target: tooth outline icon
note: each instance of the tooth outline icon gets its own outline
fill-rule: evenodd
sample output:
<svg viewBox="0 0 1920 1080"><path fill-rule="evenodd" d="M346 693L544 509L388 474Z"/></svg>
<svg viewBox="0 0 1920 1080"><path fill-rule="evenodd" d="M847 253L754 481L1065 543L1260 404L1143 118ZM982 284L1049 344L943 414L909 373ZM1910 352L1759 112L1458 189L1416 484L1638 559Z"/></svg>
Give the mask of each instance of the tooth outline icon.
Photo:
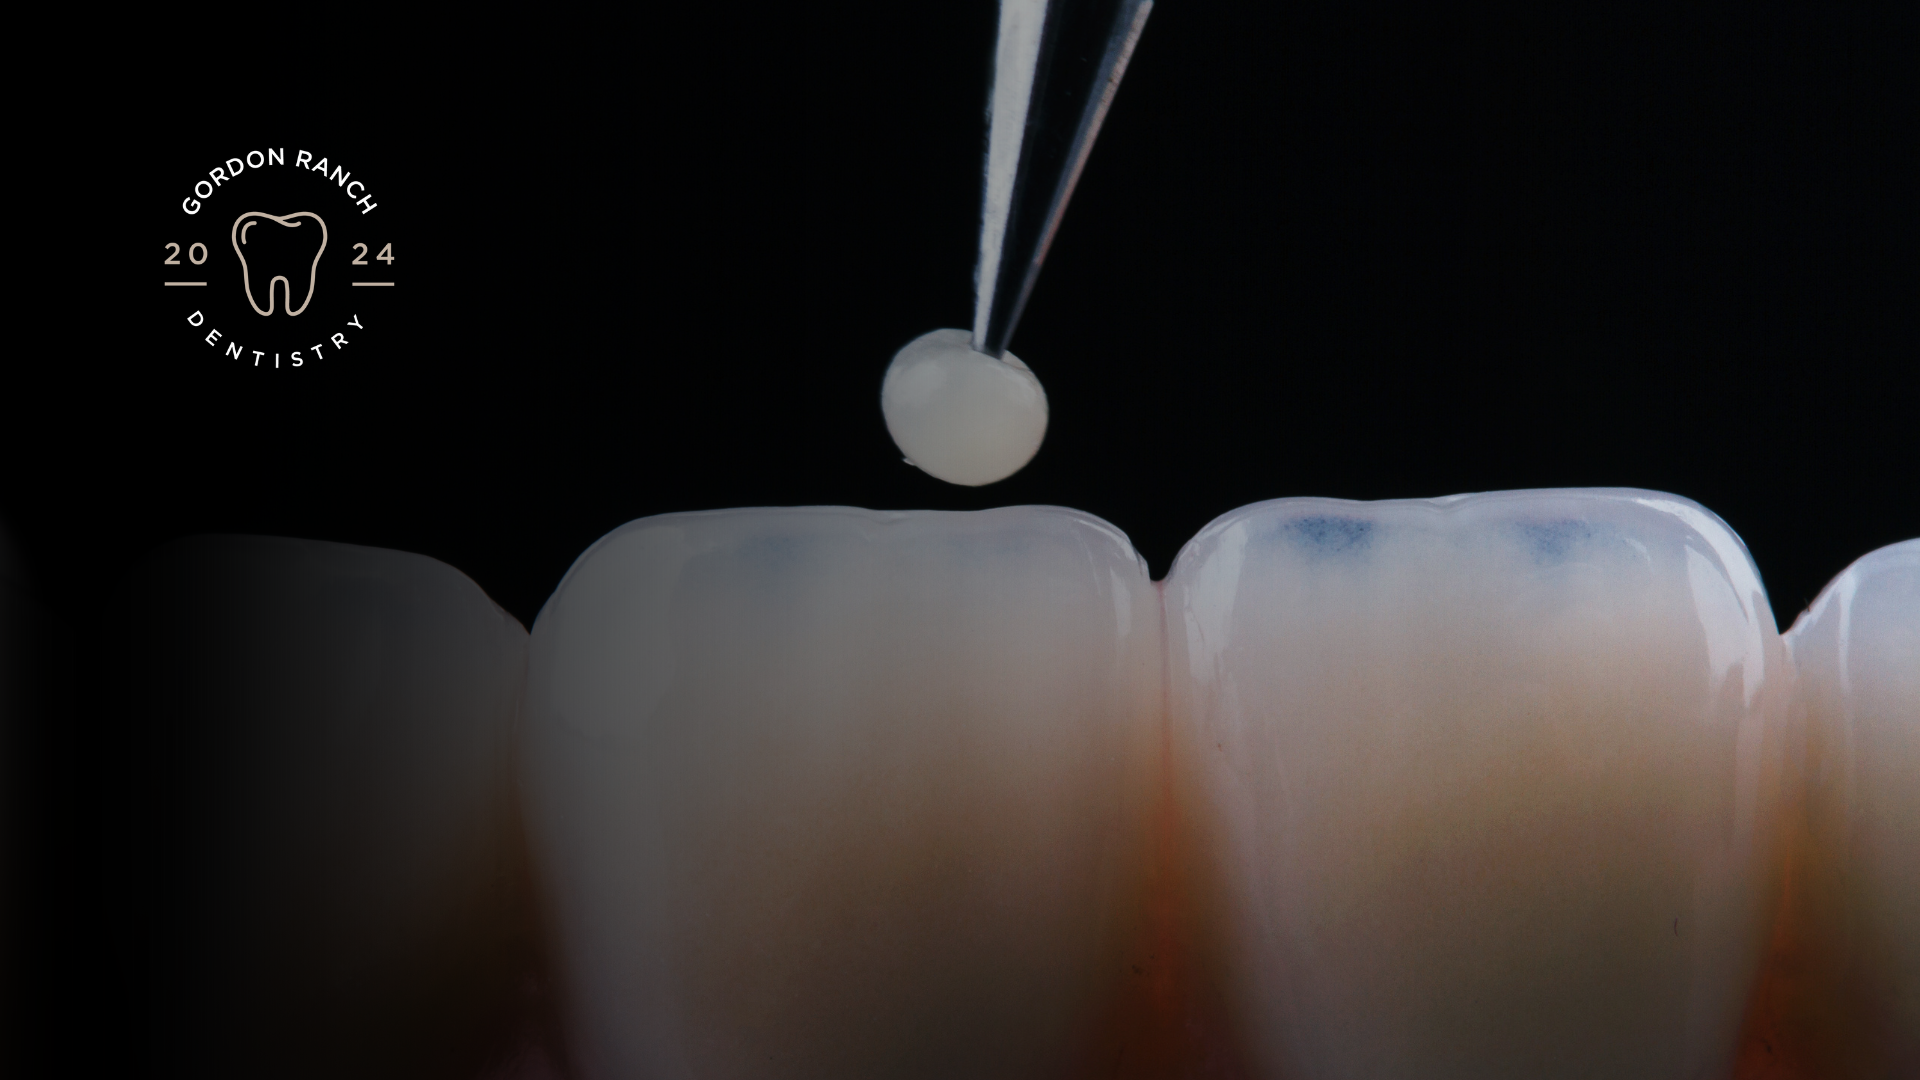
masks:
<svg viewBox="0 0 1920 1080"><path fill-rule="evenodd" d="M282 216L256 211L248 211L236 218L230 232L231 241L243 270L243 289L250 305L257 314L269 317L274 311L274 283L286 285L286 315L299 316L310 303L315 291L317 282L317 265L327 247L328 231L323 219L317 213L302 211ZM261 310L251 291L250 270L242 247L246 242L245 231L262 218L286 227L296 228L303 224L297 218L310 218L321 227L322 241L314 256L309 272L309 286L304 300L297 310L291 306L291 282L282 274L269 279L268 306L266 310Z"/></svg>

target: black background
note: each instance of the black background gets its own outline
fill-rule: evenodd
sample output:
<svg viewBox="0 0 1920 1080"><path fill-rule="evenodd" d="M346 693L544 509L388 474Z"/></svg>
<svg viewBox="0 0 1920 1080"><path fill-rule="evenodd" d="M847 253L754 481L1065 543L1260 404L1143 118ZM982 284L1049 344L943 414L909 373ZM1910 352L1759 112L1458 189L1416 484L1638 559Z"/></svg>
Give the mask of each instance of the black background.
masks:
<svg viewBox="0 0 1920 1080"><path fill-rule="evenodd" d="M1037 459L1014 478L979 490L948 487L905 465L884 431L877 390L891 352L927 329L969 325L995 6L864 3L762 13L730 7L426 47L226 99L134 94L112 111L41 116L39 160L73 163L35 196L46 220L73 221L84 242L56 244L8 366L0 511L44 631L38 717L12 737L26 879L27 1029L49 1046L115 969L83 928L123 901L87 845L104 829L95 795L119 719L89 713L98 635L128 564L168 538L204 531L290 535L422 551L462 569L527 625L575 556L613 526L650 513L731 506L828 504L955 509L1044 502L1084 509L1123 528L1161 577L1182 542L1219 513L1288 494L1374 499L1541 486L1631 486L1677 492L1720 514L1748 543L1784 629L1830 577L1870 549L1920 534L1915 143L1913 14L1802 12L1776 6L1527 14L1166 0L1154 11L1012 345L1047 388L1052 423ZM272 145L313 149L380 178L375 199L405 222L391 320L335 359L291 372L241 368L182 334L157 272L187 188L226 156Z"/></svg>

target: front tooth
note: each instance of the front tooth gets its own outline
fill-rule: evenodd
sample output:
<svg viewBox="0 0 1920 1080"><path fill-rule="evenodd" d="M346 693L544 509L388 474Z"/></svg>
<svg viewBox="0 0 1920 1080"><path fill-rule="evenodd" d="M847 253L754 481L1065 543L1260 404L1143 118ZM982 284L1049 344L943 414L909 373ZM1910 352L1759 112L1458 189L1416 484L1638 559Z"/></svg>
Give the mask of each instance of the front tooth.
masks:
<svg viewBox="0 0 1920 1080"><path fill-rule="evenodd" d="M1148 820L1159 742L1161 637L1158 595L1125 538L1104 523L1067 510L1028 507L972 513L883 513L843 508L726 511L647 518L610 533L579 559L535 623L529 672L527 758L531 829L562 945L571 1052L588 1077L1057 1076L1099 1023L1109 992L1139 957Z"/></svg>
<svg viewBox="0 0 1920 1080"><path fill-rule="evenodd" d="M1201 922L1215 926L1214 959L1236 1011L1240 1036L1263 1075L1295 1077L1724 1076L1770 909L1784 711L1784 655L1765 596L1744 547L1714 516L1677 497L1630 491L1539 491L1377 504L1301 498L1246 507L1213 523L1184 549L1167 581L1171 719L1198 871L1210 885Z"/></svg>
<svg viewBox="0 0 1920 1080"><path fill-rule="evenodd" d="M1920 1075L1920 539L1877 550L1858 560L1831 583L1784 638L1796 665L1795 717L1805 725L1807 804L1791 855L1788 896L1743 1058L1756 1075L1806 1075L1846 1080Z"/></svg>
<svg viewBox="0 0 1920 1080"><path fill-rule="evenodd" d="M327 246L327 227L318 214L302 211L280 216L252 211L239 215L231 229L231 239L243 272L243 287L254 310L265 317L278 310L289 316L299 316L311 301L317 282L317 265Z"/></svg>
<svg viewBox="0 0 1920 1080"><path fill-rule="evenodd" d="M114 715L128 717L130 775L115 831L126 834L126 912L151 921L142 1013L149 1075L447 1077L468 1080L483 1061L523 978L524 860L516 852L508 731L524 682L526 632L458 571L421 555L323 542L253 537L202 537L173 543L148 560L105 623Z"/></svg>

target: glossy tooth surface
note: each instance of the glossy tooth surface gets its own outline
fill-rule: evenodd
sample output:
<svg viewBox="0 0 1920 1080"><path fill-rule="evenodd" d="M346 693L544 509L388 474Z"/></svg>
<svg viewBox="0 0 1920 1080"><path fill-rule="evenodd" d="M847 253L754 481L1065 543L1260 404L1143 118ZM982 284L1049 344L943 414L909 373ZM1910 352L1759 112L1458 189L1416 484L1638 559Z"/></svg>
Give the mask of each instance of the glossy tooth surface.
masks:
<svg viewBox="0 0 1920 1080"><path fill-rule="evenodd" d="M527 777L536 852L558 929L572 1056L586 1077L1058 1077L1102 1010L1140 935L1142 869L1160 734L1161 635L1158 596L1125 538L1105 523L1068 510L1028 507L969 513L884 513L844 508L719 511L641 519L609 534L579 559L536 621L528 677Z"/></svg>
<svg viewBox="0 0 1920 1080"><path fill-rule="evenodd" d="M1920 540L1911 540L1866 554L1835 579L1785 637L1798 674L1794 716L1805 736L1806 813L1799 817L1790 861L1788 897L1743 1059L1743 1076L1859 1078L1920 1075Z"/></svg>
<svg viewBox="0 0 1920 1080"><path fill-rule="evenodd" d="M1213 522L1184 549L1166 583L1170 696L1177 775L1217 971L1259 1075L1292 1078L1374 1077L1605 1076L1646 1080L1725 1075L1774 898L1786 661L1765 596L1744 547L1720 521L1691 502L1649 491L1527 491L1381 504L1298 498L1250 506Z"/></svg>
<svg viewBox="0 0 1920 1080"><path fill-rule="evenodd" d="M200 537L173 543L148 560L102 623L114 711L127 718L127 789L115 812L128 843L124 884L131 918L154 920L138 933L163 951L145 959L146 981L137 991L155 1076L470 1078L481 1067L521 984L515 875L525 876L511 805L510 725L524 683L526 632L460 572L422 555L322 542L254 537Z"/></svg>

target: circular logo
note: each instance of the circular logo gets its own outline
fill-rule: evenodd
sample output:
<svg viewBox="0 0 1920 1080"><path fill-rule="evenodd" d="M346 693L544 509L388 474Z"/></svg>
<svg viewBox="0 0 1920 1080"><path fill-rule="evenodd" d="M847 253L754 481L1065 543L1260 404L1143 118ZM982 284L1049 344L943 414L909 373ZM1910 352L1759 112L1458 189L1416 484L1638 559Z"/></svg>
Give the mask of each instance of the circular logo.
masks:
<svg viewBox="0 0 1920 1080"><path fill-rule="evenodd" d="M205 361L236 368L291 372L352 363L390 325L404 284L405 237L398 235L396 208L382 196L377 165L329 153L330 147L265 145L238 151L196 175L181 176L180 197L160 249L161 288L172 327L169 336L191 344Z"/></svg>

